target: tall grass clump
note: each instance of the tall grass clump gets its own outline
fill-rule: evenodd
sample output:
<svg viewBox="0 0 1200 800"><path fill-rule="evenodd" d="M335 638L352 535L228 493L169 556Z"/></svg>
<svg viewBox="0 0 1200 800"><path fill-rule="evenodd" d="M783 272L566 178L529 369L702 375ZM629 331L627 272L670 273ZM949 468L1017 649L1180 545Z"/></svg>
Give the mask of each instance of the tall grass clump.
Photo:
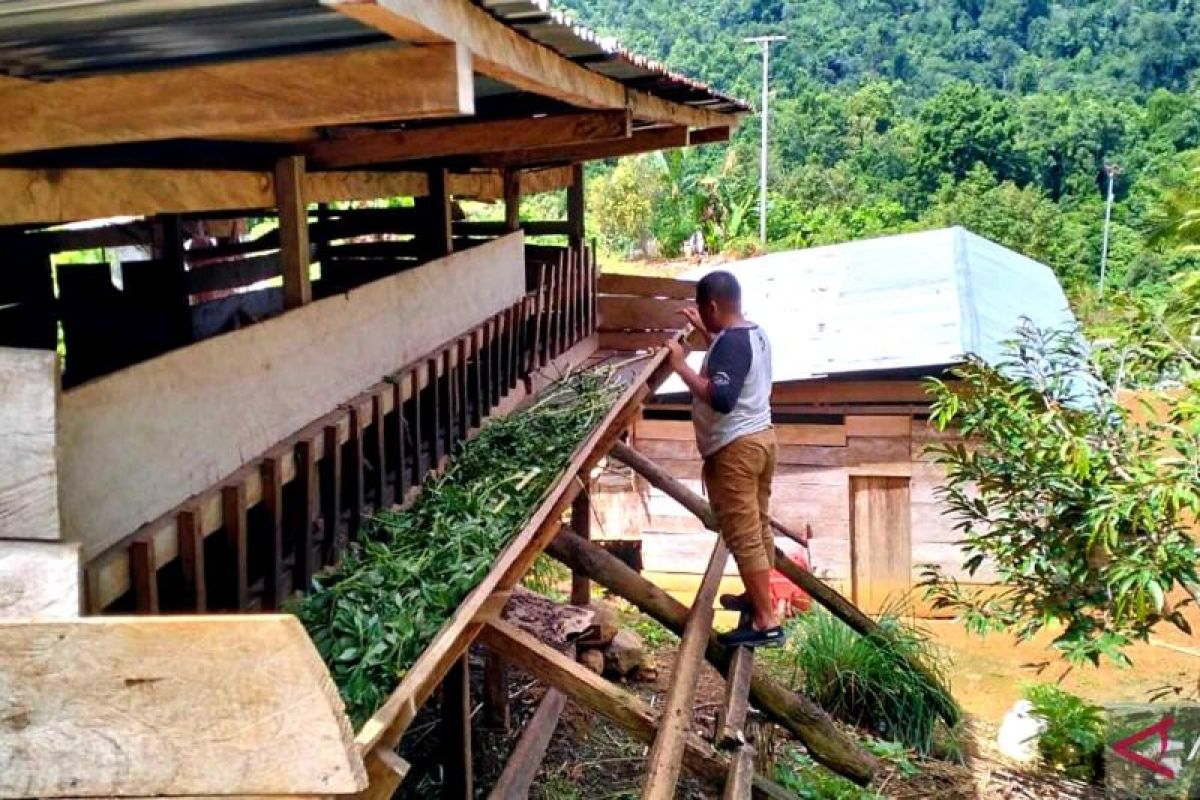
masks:
<svg viewBox="0 0 1200 800"><path fill-rule="evenodd" d="M942 749L939 734L947 733L939 721L944 710L960 716L955 700L940 688L931 685L910 666L910 661L922 663L945 684L945 662L923 631L904 622L896 612L890 610L879 618L880 635L862 636L822 609L815 609L790 620L789 642L784 658L793 671L792 683L837 719L869 731L883 739L900 743L924 755Z"/></svg>
<svg viewBox="0 0 1200 800"><path fill-rule="evenodd" d="M475 439L459 447L444 474L427 482L415 504L402 511L382 511L366 522L358 544L348 552L341 564L320 576L293 609L307 629L339 689L352 721L358 726L383 702L456 608L489 571L499 553L521 529L568 464L575 450L610 408L619 390L604 371L572 374L543 395L536 403L487 424Z"/></svg>

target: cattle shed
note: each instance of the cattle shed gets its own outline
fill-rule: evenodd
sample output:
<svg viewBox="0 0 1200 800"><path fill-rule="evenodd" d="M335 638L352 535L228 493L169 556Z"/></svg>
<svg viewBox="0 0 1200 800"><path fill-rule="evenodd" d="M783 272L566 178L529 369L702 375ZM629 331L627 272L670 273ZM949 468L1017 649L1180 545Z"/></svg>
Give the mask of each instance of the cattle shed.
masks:
<svg viewBox="0 0 1200 800"><path fill-rule="evenodd" d="M958 536L936 493L944 474L925 452L926 445L957 436L931 428L924 378L941 377L968 352L994 363L1022 317L1042 327L1074 325L1063 291L1049 268L959 227L773 254L724 266L741 282L746 315L766 328L773 346L773 415L781 450L772 495L772 514L797 531L812 531L807 553L814 571L845 591L862 608L874 611L906 598L925 564L936 564L963 583L990 583L994 576L986 564L972 576L963 571ZM643 567L657 582L685 598L694 590L713 536L673 499L630 473L616 470L604 477L600 505L610 513L604 536L640 539ZM671 378L645 408L635 427L635 446L696 491L701 491L700 460L691 429L689 399L679 379ZM726 568L728 591L740 588L732 562ZM805 549L789 541L784 549L793 553ZM661 320L673 309L663 300ZM682 287L675 306L691 291ZM707 269L684 276L697 280Z"/></svg>

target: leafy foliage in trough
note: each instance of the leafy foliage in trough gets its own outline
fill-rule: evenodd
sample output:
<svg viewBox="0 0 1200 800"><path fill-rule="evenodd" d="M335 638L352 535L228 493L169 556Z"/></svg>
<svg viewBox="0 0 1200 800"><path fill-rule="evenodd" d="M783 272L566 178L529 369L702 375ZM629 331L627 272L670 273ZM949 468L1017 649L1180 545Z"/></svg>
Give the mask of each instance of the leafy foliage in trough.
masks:
<svg viewBox="0 0 1200 800"><path fill-rule="evenodd" d="M610 408L620 389L603 370L574 373L550 389L536 403L488 424L477 438L460 446L444 475L428 482L414 505L403 511L381 511L365 525L361 540L338 567L317 579L295 610L330 669L356 727L380 706L459 604L488 572L498 554L518 533L569 462L574 451Z"/></svg>

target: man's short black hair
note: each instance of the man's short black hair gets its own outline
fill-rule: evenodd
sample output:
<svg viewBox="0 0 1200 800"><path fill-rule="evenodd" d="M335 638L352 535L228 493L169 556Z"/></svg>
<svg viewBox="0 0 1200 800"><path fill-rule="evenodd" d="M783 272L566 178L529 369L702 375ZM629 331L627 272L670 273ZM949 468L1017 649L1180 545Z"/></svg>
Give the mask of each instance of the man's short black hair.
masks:
<svg viewBox="0 0 1200 800"><path fill-rule="evenodd" d="M698 282L696 290L696 300L699 305L704 305L713 300L737 303L741 302L741 290L740 285L734 275L727 271L714 271L706 275Z"/></svg>

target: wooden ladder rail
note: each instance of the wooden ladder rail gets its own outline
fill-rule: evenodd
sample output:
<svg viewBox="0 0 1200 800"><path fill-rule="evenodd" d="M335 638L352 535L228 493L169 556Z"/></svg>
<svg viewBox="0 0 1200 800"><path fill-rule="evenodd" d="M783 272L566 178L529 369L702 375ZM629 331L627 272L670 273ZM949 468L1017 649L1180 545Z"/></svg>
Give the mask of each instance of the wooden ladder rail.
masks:
<svg viewBox="0 0 1200 800"><path fill-rule="evenodd" d="M682 765L682 756L693 723L692 715L700 669L711 633L715 613L714 606L721 579L728 559L728 549L719 537L713 549L704 577L691 608L677 654L672 679L658 727L648 758L641 796L645 800L671 800L674 796Z"/></svg>
<svg viewBox="0 0 1200 800"><path fill-rule="evenodd" d="M755 749L745 733L745 725L748 714L751 682L754 666L754 652L752 648L740 647L733 650L727 675L725 700L718 721L715 743L719 749L732 749L729 771L726 779L723 800L745 800L750 797L754 773Z"/></svg>

